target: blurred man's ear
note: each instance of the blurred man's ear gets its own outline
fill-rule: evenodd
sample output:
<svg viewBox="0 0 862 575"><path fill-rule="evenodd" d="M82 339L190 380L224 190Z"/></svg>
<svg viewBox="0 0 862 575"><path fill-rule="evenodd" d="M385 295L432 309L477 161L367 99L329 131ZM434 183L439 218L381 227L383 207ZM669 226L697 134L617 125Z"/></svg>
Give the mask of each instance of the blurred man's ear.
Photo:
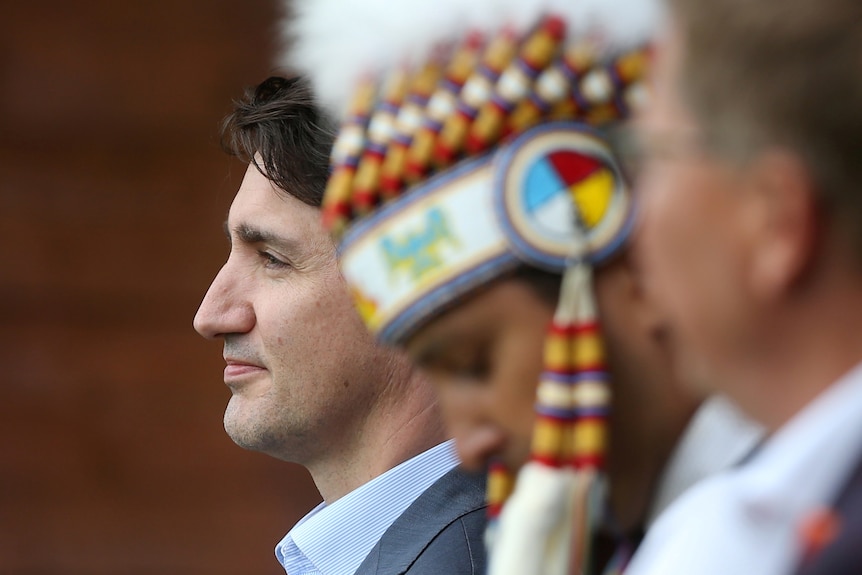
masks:
<svg viewBox="0 0 862 575"><path fill-rule="evenodd" d="M742 229L750 248L749 279L752 292L760 301L769 301L801 281L813 262L816 250L818 221L816 189L811 174L797 155L783 150L769 150L761 153L745 167L745 189L739 193L747 205L742 215L745 219Z"/></svg>

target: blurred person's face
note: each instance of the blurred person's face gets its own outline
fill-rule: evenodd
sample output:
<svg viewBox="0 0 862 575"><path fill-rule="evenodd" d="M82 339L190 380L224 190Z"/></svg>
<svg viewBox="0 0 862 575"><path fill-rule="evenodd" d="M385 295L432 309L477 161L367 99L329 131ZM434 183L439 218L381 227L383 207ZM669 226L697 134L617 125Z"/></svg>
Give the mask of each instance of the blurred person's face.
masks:
<svg viewBox="0 0 862 575"><path fill-rule="evenodd" d="M229 257L211 285L194 319L195 329L206 338L223 338L225 363L224 380L232 393L224 418L225 430L238 445L301 463L308 463L316 454L330 452L347 442L377 395L390 352L377 348L354 309L337 266L334 245L320 224L319 210L282 194L253 166L249 167L229 212L226 228L231 244Z"/></svg>
<svg viewBox="0 0 862 575"><path fill-rule="evenodd" d="M529 275L501 280L427 324L409 342L407 348L412 358L429 373L437 388L449 432L455 437L462 463L470 469L482 469L492 457L500 460L514 473L528 460L535 413L536 389L543 366L544 341L556 306L547 286L537 289ZM618 501L620 520L629 522L631 516L643 514L650 481L657 474L697 401L678 391L670 377L666 356L650 332L652 316L634 280L628 258L624 255L594 271L594 285L602 329L608 352L614 397L609 468L616 493L628 499Z"/></svg>
<svg viewBox="0 0 862 575"><path fill-rule="evenodd" d="M609 420L609 448L607 460L607 471L610 481L610 501L618 527L629 530L641 523L648 509L656 482L672 450L700 401L700 397L686 390L674 377L664 344L652 331L656 311L643 294L638 275L632 270L630 249L594 271L594 289L611 379L611 412Z"/></svg>
<svg viewBox="0 0 862 575"><path fill-rule="evenodd" d="M651 103L640 120L639 131L645 153L637 184L640 220L634 244L646 292L655 304L658 312L655 329L666 341L679 377L704 389L712 390L726 368L739 362L755 342L740 329L751 310L746 296L746 246L750 217L757 212L745 210L755 207L740 200L746 195L746 185L739 169L714 157L704 148L699 127L684 104L680 91L681 41L675 30L657 52Z"/></svg>
<svg viewBox="0 0 862 575"><path fill-rule="evenodd" d="M554 305L541 296L522 277L498 280L485 290L439 316L417 332L407 344L409 356L426 371L436 386L447 429L455 440L463 467L476 471L483 470L491 457L498 459L514 472L529 458L532 429L535 421L534 409L536 386L543 367L543 340L554 313Z"/></svg>

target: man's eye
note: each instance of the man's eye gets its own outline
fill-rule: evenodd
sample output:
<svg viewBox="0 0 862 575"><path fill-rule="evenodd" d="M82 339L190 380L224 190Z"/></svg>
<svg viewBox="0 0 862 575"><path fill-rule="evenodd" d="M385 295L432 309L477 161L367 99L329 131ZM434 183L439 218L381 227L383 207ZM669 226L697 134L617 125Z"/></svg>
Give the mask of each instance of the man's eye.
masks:
<svg viewBox="0 0 862 575"><path fill-rule="evenodd" d="M280 269L290 267L288 263L284 261L272 254L261 249L258 253L264 261L265 267L272 269Z"/></svg>

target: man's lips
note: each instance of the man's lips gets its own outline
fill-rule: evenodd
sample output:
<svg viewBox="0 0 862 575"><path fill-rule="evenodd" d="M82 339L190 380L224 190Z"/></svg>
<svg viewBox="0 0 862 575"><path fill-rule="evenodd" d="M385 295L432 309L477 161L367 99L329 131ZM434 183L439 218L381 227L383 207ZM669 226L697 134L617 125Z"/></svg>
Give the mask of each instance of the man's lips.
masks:
<svg viewBox="0 0 862 575"><path fill-rule="evenodd" d="M256 374L266 370L265 368L259 365L236 359L226 358L226 366L224 372L225 381L232 379L242 378L242 377Z"/></svg>

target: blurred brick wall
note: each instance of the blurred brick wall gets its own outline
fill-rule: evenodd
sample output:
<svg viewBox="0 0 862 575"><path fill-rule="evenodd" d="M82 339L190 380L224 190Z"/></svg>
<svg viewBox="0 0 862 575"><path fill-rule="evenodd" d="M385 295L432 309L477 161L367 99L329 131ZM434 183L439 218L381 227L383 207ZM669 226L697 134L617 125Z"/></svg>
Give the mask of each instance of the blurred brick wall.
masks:
<svg viewBox="0 0 862 575"><path fill-rule="evenodd" d="M194 311L228 250L220 227L244 168L217 149L217 124L241 89L269 75L276 7L271 0L59 1L9 1L0 13L0 329L0 574L281 574L271 550L288 527L317 501L317 494L303 469L237 448L225 435L220 422L229 393L221 381L221 346L200 339L190 327Z"/></svg>

